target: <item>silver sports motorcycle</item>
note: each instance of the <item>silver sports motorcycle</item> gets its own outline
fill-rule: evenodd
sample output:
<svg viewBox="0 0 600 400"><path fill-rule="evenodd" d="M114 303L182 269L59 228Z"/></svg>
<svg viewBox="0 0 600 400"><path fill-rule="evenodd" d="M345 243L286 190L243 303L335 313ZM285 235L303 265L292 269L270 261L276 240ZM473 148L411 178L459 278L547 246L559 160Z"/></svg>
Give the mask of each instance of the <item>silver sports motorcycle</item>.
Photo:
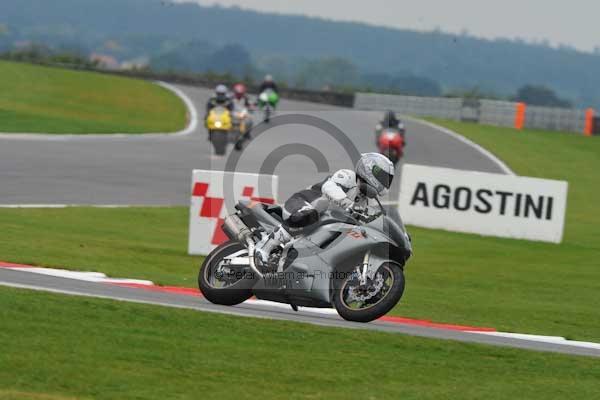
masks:
<svg viewBox="0 0 600 400"><path fill-rule="evenodd" d="M368 207L361 209L356 207L347 211L332 209L325 211L316 224L293 233L296 238L281 250L274 253L266 265L262 265L255 255L255 246L265 235L282 222L282 207L257 203L253 205L241 202L236 205L236 212L225 219L222 228L230 240L213 250L206 258L199 272L199 287L206 299L213 303L223 305L236 305L254 296L260 299L289 304L296 312L299 307L335 308L341 317L347 320L359 322L370 322L386 314L398 303L405 291L404 267L412 252L411 241L395 209L387 210L390 214L395 213L394 218L390 216L376 198L378 209L370 214Z"/></svg>

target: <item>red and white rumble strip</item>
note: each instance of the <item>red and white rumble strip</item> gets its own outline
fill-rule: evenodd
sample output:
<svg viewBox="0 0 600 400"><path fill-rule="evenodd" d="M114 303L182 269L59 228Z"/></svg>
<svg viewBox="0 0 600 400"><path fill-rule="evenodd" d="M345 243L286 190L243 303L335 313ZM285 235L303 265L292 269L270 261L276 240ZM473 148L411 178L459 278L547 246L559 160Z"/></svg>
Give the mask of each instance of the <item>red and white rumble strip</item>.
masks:
<svg viewBox="0 0 600 400"><path fill-rule="evenodd" d="M198 289L168 286L159 286L148 280L111 278L102 273L72 271L60 269L43 268L0 261L0 268L23 271L30 273L47 275L57 277L112 285L156 292L168 293L186 296L203 297ZM519 339L530 341L559 344L592 349L600 349L600 343L571 341L561 337L499 332L493 328L468 326L451 324L437 323L431 321L391 316L384 316L378 320L382 322L401 324L436 329L448 330ZM247 300L246 304L261 307L274 307L286 309L290 309L289 305L256 299ZM301 311L317 314L337 316L337 312L333 309L314 309L301 307Z"/></svg>

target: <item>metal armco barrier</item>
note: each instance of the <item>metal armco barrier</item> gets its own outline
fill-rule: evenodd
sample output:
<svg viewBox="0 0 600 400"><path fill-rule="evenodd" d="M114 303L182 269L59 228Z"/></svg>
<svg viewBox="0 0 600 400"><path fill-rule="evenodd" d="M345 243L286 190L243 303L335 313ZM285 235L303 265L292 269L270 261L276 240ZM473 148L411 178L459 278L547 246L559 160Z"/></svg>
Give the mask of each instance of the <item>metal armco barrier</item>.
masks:
<svg viewBox="0 0 600 400"><path fill-rule="evenodd" d="M555 108L528 106L526 115L525 128L559 131L570 132L577 132L584 133L584 129L586 118L584 111L578 110Z"/></svg>
<svg viewBox="0 0 600 400"><path fill-rule="evenodd" d="M592 131L593 110L581 110L532 106L524 104L505 101L447 98L418 97L367 93L356 93L354 107L357 109L378 111L393 110L401 114L423 117L431 117L461 121L475 122L488 125L511 127L518 129L534 129L582 133L590 135Z"/></svg>
<svg viewBox="0 0 600 400"><path fill-rule="evenodd" d="M481 109L480 118L478 122L484 124L489 125L511 127L515 127L515 110L516 104L511 102L491 100L481 100Z"/></svg>
<svg viewBox="0 0 600 400"><path fill-rule="evenodd" d="M600 117L595 117L593 118L592 133L594 135L600 135Z"/></svg>
<svg viewBox="0 0 600 400"><path fill-rule="evenodd" d="M363 110L393 110L405 114L417 116L432 116L446 119L459 120L461 119L463 104L463 99L453 98L442 98L426 97L404 96L382 94L360 93L356 93L354 107Z"/></svg>

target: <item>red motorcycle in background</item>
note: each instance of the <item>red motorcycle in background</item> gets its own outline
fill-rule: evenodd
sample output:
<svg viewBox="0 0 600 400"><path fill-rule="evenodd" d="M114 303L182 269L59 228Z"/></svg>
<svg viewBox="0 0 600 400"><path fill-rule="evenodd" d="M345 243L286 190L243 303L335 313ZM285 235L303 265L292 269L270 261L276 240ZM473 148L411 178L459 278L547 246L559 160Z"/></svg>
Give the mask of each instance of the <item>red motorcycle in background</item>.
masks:
<svg viewBox="0 0 600 400"><path fill-rule="evenodd" d="M401 128L387 128L377 131L377 145L379 152L389 158L391 162L395 165L401 160L404 155L405 139L405 130Z"/></svg>

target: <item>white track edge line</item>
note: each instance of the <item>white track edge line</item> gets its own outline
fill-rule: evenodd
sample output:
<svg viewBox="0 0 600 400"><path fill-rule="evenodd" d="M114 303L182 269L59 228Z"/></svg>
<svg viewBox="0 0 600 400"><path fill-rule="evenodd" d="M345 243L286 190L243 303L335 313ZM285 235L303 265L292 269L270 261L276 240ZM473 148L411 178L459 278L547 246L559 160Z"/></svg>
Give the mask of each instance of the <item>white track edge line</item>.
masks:
<svg viewBox="0 0 600 400"><path fill-rule="evenodd" d="M109 300L151 305L191 310L248 318L257 318L267 320L276 320L336 328L340 328L325 323L321 323L317 321L297 321L282 317L262 315L249 315L240 309L234 307L229 310L225 309L210 309L199 306L187 305L164 301L141 300L124 296L87 293L81 291L50 288L41 286L15 283L3 281L0 281L0 286L29 290L74 296L104 299ZM361 329L358 325L357 327L345 327L341 328Z"/></svg>
<svg viewBox="0 0 600 400"><path fill-rule="evenodd" d="M168 83L161 81L156 81L156 84L172 92L178 96L182 100L186 106L188 113L189 118L188 125L184 130L171 134L173 136L183 136L192 134L197 128L199 123L198 114L197 110L191 99L180 89Z"/></svg>
<svg viewBox="0 0 600 400"><path fill-rule="evenodd" d="M450 136L473 148L496 164L505 174L510 175L516 175L514 171L505 163L492 153L488 150L476 143L454 131L431 122L424 120L416 118L410 117L405 117L406 119L423 124L433 129L437 130Z"/></svg>
<svg viewBox="0 0 600 400"><path fill-rule="evenodd" d="M584 348L595 349L600 349L600 343L577 341L567 339L563 337L555 336L547 336L515 333L499 332L469 332L490 336L502 337L514 339L531 341L561 345Z"/></svg>
<svg viewBox="0 0 600 400"><path fill-rule="evenodd" d="M188 305L178 304L169 302L145 300L137 299L124 296L87 293L81 291L50 288L41 286L15 283L10 282L0 281L0 286L45 292L75 296L103 299L128 302L177 308L195 310L239 316L244 316L243 313L229 312L227 311L203 309L199 307ZM256 318L267 318L265 317L256 316Z"/></svg>

